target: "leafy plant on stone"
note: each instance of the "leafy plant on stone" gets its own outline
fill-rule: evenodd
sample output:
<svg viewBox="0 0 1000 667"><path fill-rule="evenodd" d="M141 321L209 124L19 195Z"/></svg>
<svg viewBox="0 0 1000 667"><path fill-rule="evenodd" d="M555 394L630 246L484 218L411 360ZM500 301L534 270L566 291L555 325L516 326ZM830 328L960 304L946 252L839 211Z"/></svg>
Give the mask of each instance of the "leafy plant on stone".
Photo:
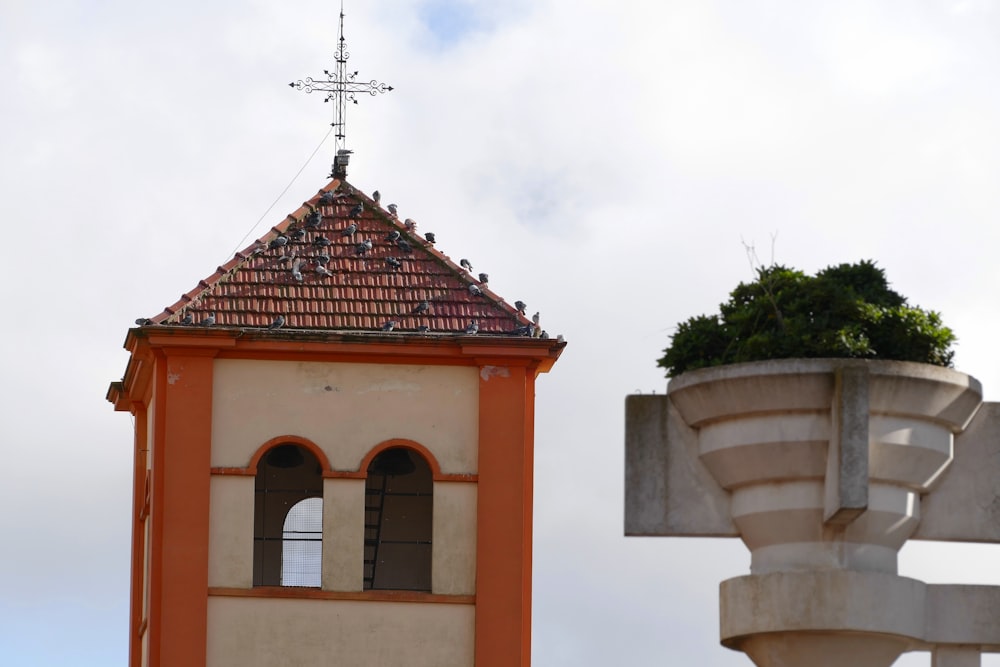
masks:
<svg viewBox="0 0 1000 667"><path fill-rule="evenodd" d="M664 368L668 377L698 368L743 362L798 357L871 358L912 361L950 367L954 353L951 348L956 338L952 331L943 325L938 313L909 305L904 297L891 289L883 271L869 259L853 264L842 264L826 268L814 276L780 265L755 267L756 281L741 284L731 292L729 300L721 305L719 314L692 317L679 325L658 365Z"/></svg>

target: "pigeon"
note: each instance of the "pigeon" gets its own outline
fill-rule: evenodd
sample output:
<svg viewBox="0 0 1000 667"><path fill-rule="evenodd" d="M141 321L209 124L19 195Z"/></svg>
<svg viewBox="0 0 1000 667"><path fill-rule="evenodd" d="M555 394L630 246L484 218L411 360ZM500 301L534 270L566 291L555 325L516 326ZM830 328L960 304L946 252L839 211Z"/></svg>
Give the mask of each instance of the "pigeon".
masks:
<svg viewBox="0 0 1000 667"><path fill-rule="evenodd" d="M386 264L394 269L398 269L402 267L401 262L397 259L393 257L386 257Z"/></svg>
<svg viewBox="0 0 1000 667"><path fill-rule="evenodd" d="M289 254L283 254L276 259L277 263L282 264L290 261L295 258L295 253L293 252Z"/></svg>
<svg viewBox="0 0 1000 667"><path fill-rule="evenodd" d="M268 328L271 329L277 329L282 327L285 323L285 317L279 314L271 323Z"/></svg>
<svg viewBox="0 0 1000 667"><path fill-rule="evenodd" d="M301 259L297 258L293 261L291 269L293 279L297 282L303 282L304 277L301 271Z"/></svg>
<svg viewBox="0 0 1000 667"><path fill-rule="evenodd" d="M376 190L372 193L372 197L373 201L377 204L380 204L381 198L381 193L377 190Z"/></svg>
<svg viewBox="0 0 1000 667"><path fill-rule="evenodd" d="M427 300L423 300L416 306L414 308L412 312L415 314L419 314L428 312L430 307L430 302Z"/></svg>
<svg viewBox="0 0 1000 667"><path fill-rule="evenodd" d="M211 326L215 325L216 321L216 316L215 312L211 312L210 314L201 320L200 325L203 326Z"/></svg>
<svg viewBox="0 0 1000 667"><path fill-rule="evenodd" d="M465 329L465 333L470 335L474 335L478 333L479 327L475 320L471 320Z"/></svg>
<svg viewBox="0 0 1000 667"><path fill-rule="evenodd" d="M517 300L514 305L518 312L523 315L526 313L526 305L523 301Z"/></svg>
<svg viewBox="0 0 1000 667"><path fill-rule="evenodd" d="M405 226L408 231L415 231L417 227L417 222L409 218L408 218L403 221Z"/></svg>
<svg viewBox="0 0 1000 667"><path fill-rule="evenodd" d="M327 269L325 265L321 263L317 263L315 270L317 274L322 276L329 277L333 275L331 271Z"/></svg>
<svg viewBox="0 0 1000 667"><path fill-rule="evenodd" d="M397 242L397 247L403 252L408 254L413 252L413 249L409 242L404 239L400 238Z"/></svg>
<svg viewBox="0 0 1000 667"><path fill-rule="evenodd" d="M333 202L337 197L336 193L333 191L326 191L321 194L319 201L324 204L329 204Z"/></svg>
<svg viewBox="0 0 1000 667"><path fill-rule="evenodd" d="M560 334L556 336L556 341L560 343L564 342L564 336L561 334Z"/></svg>
<svg viewBox="0 0 1000 667"><path fill-rule="evenodd" d="M470 284L468 288L469 291L472 296L482 296L482 290L478 286L474 284Z"/></svg>
<svg viewBox="0 0 1000 667"><path fill-rule="evenodd" d="M420 325L417 327L417 331L422 333L430 331L429 330L429 326L427 325Z"/></svg>
<svg viewBox="0 0 1000 667"><path fill-rule="evenodd" d="M316 237L313 241L313 245L319 247L331 246L331 241L324 236L321 235Z"/></svg>
<svg viewBox="0 0 1000 667"><path fill-rule="evenodd" d="M350 218L358 218L362 213L364 209L363 203L359 203L350 210L349 215Z"/></svg>
<svg viewBox="0 0 1000 667"><path fill-rule="evenodd" d="M381 326L381 330L385 332L391 332L397 323L393 320L388 320Z"/></svg>
<svg viewBox="0 0 1000 667"><path fill-rule="evenodd" d="M342 231L341 234L343 236L351 236L356 232L358 228L356 224L352 223Z"/></svg>
<svg viewBox="0 0 1000 667"><path fill-rule="evenodd" d="M464 258L460 260L460 265L466 270L471 272L473 268L471 262L467 259Z"/></svg>
<svg viewBox="0 0 1000 667"><path fill-rule="evenodd" d="M268 244L258 241L250 251L250 256L258 255L264 252L268 249Z"/></svg>
<svg viewBox="0 0 1000 667"><path fill-rule="evenodd" d="M153 324L152 320L148 318L137 318L134 323L139 326L145 326Z"/></svg>
<svg viewBox="0 0 1000 667"><path fill-rule="evenodd" d="M373 245L371 239L365 239L364 241L356 245L356 254L361 255L365 254L372 250Z"/></svg>
<svg viewBox="0 0 1000 667"><path fill-rule="evenodd" d="M393 230L386 236L385 240L389 242L395 242L399 239L401 235L398 230Z"/></svg>
<svg viewBox="0 0 1000 667"><path fill-rule="evenodd" d="M531 325L518 326L514 331L514 334L518 336L522 336L526 337L531 336L534 327Z"/></svg>
<svg viewBox="0 0 1000 667"><path fill-rule="evenodd" d="M540 333L539 338L544 339L549 339L550 337L546 330L542 330Z"/></svg>
<svg viewBox="0 0 1000 667"><path fill-rule="evenodd" d="M390 204L387 206L389 212L393 217L397 217L397 205L394 203Z"/></svg>
<svg viewBox="0 0 1000 667"><path fill-rule="evenodd" d="M540 320L540 312L535 311L537 312L532 316L532 320L535 325L538 325Z"/></svg>
<svg viewBox="0 0 1000 667"><path fill-rule="evenodd" d="M183 325L191 325L193 322L193 314L189 312L184 317L181 321L180 323Z"/></svg>
<svg viewBox="0 0 1000 667"><path fill-rule="evenodd" d="M324 265L329 263L330 259L329 254L321 253L315 257L315 261L320 264Z"/></svg>
<svg viewBox="0 0 1000 667"><path fill-rule="evenodd" d="M436 242L436 238L434 233L432 232L428 232L424 234L425 238L430 244L434 244Z"/></svg>
<svg viewBox="0 0 1000 667"><path fill-rule="evenodd" d="M318 209L314 209L306 216L304 224L307 229L314 229L320 226L322 219L322 214Z"/></svg>
<svg viewBox="0 0 1000 667"><path fill-rule="evenodd" d="M268 249L272 249L282 247L286 245L289 240L285 235L280 235L270 241L268 245Z"/></svg>
<svg viewBox="0 0 1000 667"><path fill-rule="evenodd" d="M489 281L489 277L487 273L482 273L482 272L478 274L479 280L482 284L486 285Z"/></svg>
<svg viewBox="0 0 1000 667"><path fill-rule="evenodd" d="M289 238L295 241L300 241L304 238L306 233L305 229L299 228L289 230L288 234Z"/></svg>

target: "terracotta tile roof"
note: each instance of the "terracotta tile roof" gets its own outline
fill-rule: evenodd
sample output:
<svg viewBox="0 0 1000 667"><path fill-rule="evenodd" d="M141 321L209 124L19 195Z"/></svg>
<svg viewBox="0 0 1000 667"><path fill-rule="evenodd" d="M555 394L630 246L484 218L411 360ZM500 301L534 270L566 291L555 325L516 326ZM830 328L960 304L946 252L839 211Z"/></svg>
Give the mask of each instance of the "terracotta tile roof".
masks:
<svg viewBox="0 0 1000 667"><path fill-rule="evenodd" d="M158 325L182 325L187 315L195 326L214 313L216 327L268 328L279 314L285 317L284 329L339 331L381 331L387 322L394 321L393 332L463 333L471 322L477 323L479 335L540 335L529 319L490 290L487 284L439 251L420 234L346 182L332 181L270 232L222 266L160 314L141 324ZM353 234L347 234L353 224L357 226Z"/></svg>

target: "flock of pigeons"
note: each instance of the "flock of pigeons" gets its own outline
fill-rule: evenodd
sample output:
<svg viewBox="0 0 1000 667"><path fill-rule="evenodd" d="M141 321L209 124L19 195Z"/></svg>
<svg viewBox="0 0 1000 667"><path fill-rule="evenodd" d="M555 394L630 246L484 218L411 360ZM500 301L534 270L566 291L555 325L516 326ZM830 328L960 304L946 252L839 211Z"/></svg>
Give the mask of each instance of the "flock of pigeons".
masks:
<svg viewBox="0 0 1000 667"><path fill-rule="evenodd" d="M342 183L338 189L325 191L319 196L319 206L314 207L300 220L293 220L286 230L267 242L260 241L250 249L249 254L237 253L238 258L244 259L278 251L273 263L282 268L284 279L303 284L311 272L318 280L335 275L330 269L330 263L335 250L340 249L339 255L352 254L359 259L373 259L373 251L379 243L397 248L403 257L385 254L383 259L386 269L393 272L401 269L406 256L414 252L413 243L436 244L435 234L426 232L422 240L416 235L417 223L411 219L404 219L403 230L393 229L381 239L364 237L358 224L365 210L364 201L358 201L347 213L346 220L348 224L334 234L334 241L322 232L323 213L320 206L337 205L355 193L348 185ZM517 327L508 334L527 337L550 338L539 326L540 315L537 311L532 317L532 323ZM196 322L193 313L189 311L173 323L188 326L215 326L216 312L209 313ZM489 282L489 274L481 272L478 276L478 282L469 282L468 292L475 297L483 296L483 289ZM432 308L432 299L424 299L413 308L410 315L427 314ZM278 313L267 327L272 330L282 328L286 323L286 316ZM462 333L473 336L480 331L477 320L470 320ZM381 327L382 332L391 332L399 326L399 320L386 320ZM472 274L473 264L463 257L459 263L462 269ZM514 305L520 315L525 316L527 305L518 299ZM396 204L390 204L385 208L394 220L398 216ZM380 210L381 195L377 189L370 198ZM139 327L154 324L149 318L140 318L135 321ZM417 332L428 332L429 326L421 325L416 328Z"/></svg>

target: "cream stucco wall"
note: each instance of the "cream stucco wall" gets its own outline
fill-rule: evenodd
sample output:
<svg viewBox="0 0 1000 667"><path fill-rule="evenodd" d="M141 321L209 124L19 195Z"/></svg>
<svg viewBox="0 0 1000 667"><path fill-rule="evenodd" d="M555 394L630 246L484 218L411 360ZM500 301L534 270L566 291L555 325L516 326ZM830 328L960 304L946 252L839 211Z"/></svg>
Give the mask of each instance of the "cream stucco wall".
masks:
<svg viewBox="0 0 1000 667"><path fill-rule="evenodd" d="M254 495L255 478L247 476L217 476L212 476L210 492L210 523L208 580L210 586L247 588L252 586L253 569Z"/></svg>
<svg viewBox="0 0 1000 667"><path fill-rule="evenodd" d="M439 482L434 484L434 503L432 547L432 593L467 595L475 593L477 518L477 486L473 483L451 482Z"/></svg>
<svg viewBox="0 0 1000 667"><path fill-rule="evenodd" d="M472 667L474 663L474 607L470 605L215 597L210 597L208 607L208 629L207 666L212 667L272 667L276 665L336 665L340 667L368 667L375 665L417 667Z"/></svg>
<svg viewBox="0 0 1000 667"><path fill-rule="evenodd" d="M476 473L478 446L478 370L473 367L457 367L220 359L214 362L212 444L211 465L222 467L244 467L262 443L284 434L307 438L323 449L334 470L358 470L361 460L376 444L396 437L413 440L428 448L438 460L443 473Z"/></svg>
<svg viewBox="0 0 1000 667"><path fill-rule="evenodd" d="M363 587L365 481L360 479L324 479L323 516L322 586L325 590L342 591L361 591Z"/></svg>

